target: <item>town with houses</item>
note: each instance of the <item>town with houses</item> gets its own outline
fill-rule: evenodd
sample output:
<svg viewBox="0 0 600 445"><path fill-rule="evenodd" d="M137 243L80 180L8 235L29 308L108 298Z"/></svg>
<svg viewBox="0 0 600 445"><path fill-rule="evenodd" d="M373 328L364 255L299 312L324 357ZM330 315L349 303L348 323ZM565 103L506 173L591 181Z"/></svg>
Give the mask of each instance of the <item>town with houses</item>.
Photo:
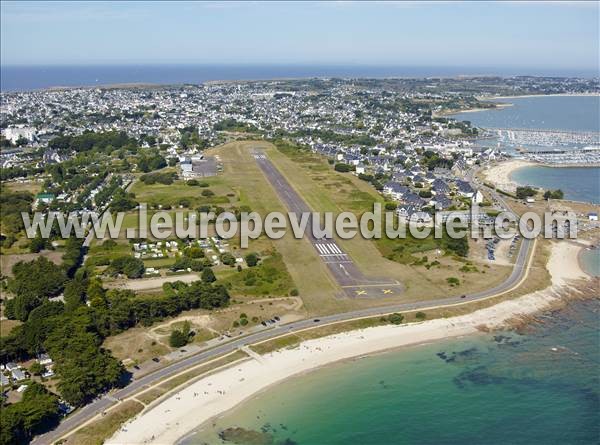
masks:
<svg viewBox="0 0 600 445"><path fill-rule="evenodd" d="M285 283L280 298L297 298L298 292L285 271L280 254L268 247L261 254L243 251L215 234L204 239L132 239L94 243L89 250L54 237L50 240L25 238L20 212L101 214L108 210L130 213L146 200L149 211L180 209L221 212L251 210L243 199L246 191L224 186L226 156L230 171L246 160L228 157L223 150L238 141L259 141L306 151L325 161L327 168L369 187L398 219L428 226L435 224L434 211L440 211L441 223L458 213L470 223L472 205L486 209L477 216L481 225L493 224L493 216L508 208L503 197L519 198L523 205L534 205L536 190L517 197L507 191L502 195L476 174L487 166L514 157L549 162L581 164L598 162L598 147L589 147L576 155L565 150L533 151L521 146L537 138L545 141L553 135L477 128L468 120L468 114L456 114L471 109L493 109L497 106L490 99L502 95L600 93L598 79L512 77L474 77L457 79L339 79L340 78L206 83L201 85L88 87L1 93L0 173L3 186L18 191L2 194L2 257L61 252L67 277L41 297L33 291L26 300L2 302L2 320L19 323L23 333L38 309L53 311L52 303L109 312L121 304L135 305L135 293L150 287L144 298L179 297L178 308L156 306L156 314L148 315L154 306L143 301L130 312L127 320L110 320L100 328L102 338L110 338L139 323L145 326L191 308L213 309L228 304L230 292L253 292L261 284L265 290L251 295L268 298L277 283ZM0 367L0 383L7 403L18 403L30 384L55 384L55 360L65 363L57 338L43 345L23 346L11 336ZM450 270L461 270L461 278L474 271L485 273L485 269L500 263L502 268L514 260L522 243L518 234L503 242L498 237L488 239L478 246L485 264L481 272L469 262L444 265L448 271L440 279L451 290L460 283ZM245 314L208 333L209 342L224 341L279 324L279 315L252 316ZM117 372L109 382L80 391L65 390L60 403L61 414L67 414L116 384ZM142 347L132 354L139 358L122 360L132 376L157 369L162 360L158 355L149 358ZM27 273L18 269L32 263L17 262L11 266L16 278L2 276L3 289L26 289ZM405 267L427 266L427 273L442 263L424 256ZM580 144L595 144L589 135L575 135L570 141ZM170 353L186 358L189 351L170 342ZM193 299L194 291L216 296L209 303ZM334 243L320 249L331 249L329 256L347 257ZM108 356L106 368L90 373L98 376L109 372L113 358ZM30 267L52 268L45 259ZM597 213L582 214L597 225ZM496 260L497 250L505 251L504 262ZM569 135L554 135L567 146ZM340 260L340 270L346 271L348 260ZM185 190L193 190L198 197L191 200ZM504 142L510 141L515 147L508 151ZM104 354L96 343L91 350ZM255 272L264 263L266 272ZM355 289L358 296L368 290ZM257 162L266 155L255 154Z"/></svg>
<svg viewBox="0 0 600 445"><path fill-rule="evenodd" d="M399 203L398 214L409 216L425 207L436 206L442 210L461 206L454 197L483 200L463 177L470 168L506 155L495 146L478 145L478 129L471 127L469 122L443 117L462 108L493 106L461 91L477 88L482 98L506 90L507 84L496 87L493 79L473 78L451 84L457 91L429 93L444 88L447 80L380 82L336 79L316 79L300 81L241 82L211 83L199 86L61 89L14 93L3 93L0 114L2 118L2 144L1 161L3 179L18 180L20 172L47 181L47 166L74 158L78 153L61 144L60 137L80 135L84 133L121 132L139 144L140 149L156 153L172 165L178 164L179 175L186 179L216 175L220 168L218 159L202 156L203 149L243 135L270 139L283 137L330 158L333 162L347 164L355 174L370 181L383 193ZM132 181L128 174L103 171L104 177L93 171L69 190L56 190L51 186L37 195L36 201L57 210L97 210L107 202L106 197L118 187L125 188ZM509 83L512 95L533 91L595 91L599 86L590 80L566 79L558 88L556 79L545 79L515 78ZM136 172L136 166L132 165L128 172ZM84 171L91 166L82 165Z"/></svg>

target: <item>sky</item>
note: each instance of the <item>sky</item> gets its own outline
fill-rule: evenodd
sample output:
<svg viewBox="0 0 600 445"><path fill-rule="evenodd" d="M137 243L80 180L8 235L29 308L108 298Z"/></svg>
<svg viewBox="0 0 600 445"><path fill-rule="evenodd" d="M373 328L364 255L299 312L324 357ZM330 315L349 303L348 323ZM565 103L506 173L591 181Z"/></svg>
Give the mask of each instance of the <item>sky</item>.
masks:
<svg viewBox="0 0 600 445"><path fill-rule="evenodd" d="M495 3L473 2L404 2L340 2L322 3L300 2L118 2L16 2L2 0L1 7L1 65L192 64L271 64L514 67L599 70L599 3L543 2L509 2Z"/></svg>

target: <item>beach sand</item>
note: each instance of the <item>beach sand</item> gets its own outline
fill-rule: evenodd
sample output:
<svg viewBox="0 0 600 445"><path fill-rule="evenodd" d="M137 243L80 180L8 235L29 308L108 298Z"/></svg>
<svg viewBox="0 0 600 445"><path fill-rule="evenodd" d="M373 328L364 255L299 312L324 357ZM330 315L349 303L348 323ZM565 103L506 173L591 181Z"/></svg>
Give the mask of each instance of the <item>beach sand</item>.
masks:
<svg viewBox="0 0 600 445"><path fill-rule="evenodd" d="M510 176L512 172L520 168L539 164L523 160L509 160L497 164L483 171L486 181L493 184L498 188L507 192L514 193L516 190L517 184L511 180Z"/></svg>
<svg viewBox="0 0 600 445"><path fill-rule="evenodd" d="M261 391L290 377L339 361L396 348L476 333L484 326L491 328L502 326L515 317L532 314L549 307L560 299L559 293L576 280L588 277L580 268L577 258L581 246L564 241L552 243L551 255L547 266L552 278L552 285L545 289L462 316L401 325L390 325L349 332L303 342L298 347L280 350L260 356L253 354L255 358L207 376L174 393L169 397L147 409L124 425L106 444L171 444L190 432L199 425L231 409Z"/></svg>

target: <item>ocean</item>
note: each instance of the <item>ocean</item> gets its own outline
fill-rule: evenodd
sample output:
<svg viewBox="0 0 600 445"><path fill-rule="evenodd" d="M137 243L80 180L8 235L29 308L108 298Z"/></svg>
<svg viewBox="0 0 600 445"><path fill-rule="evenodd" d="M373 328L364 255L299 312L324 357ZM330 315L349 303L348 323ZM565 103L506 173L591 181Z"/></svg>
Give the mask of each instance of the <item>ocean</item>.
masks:
<svg viewBox="0 0 600 445"><path fill-rule="evenodd" d="M566 309L544 313L526 333L507 331L493 335L484 334L461 339L414 347L330 366L287 381L259 395L195 434L182 441L182 445L233 443L221 441L218 434L232 427L254 432L253 441L237 443L319 445L466 444L507 445L597 444L600 436L599 350L598 324L600 301L593 300L571 303Z"/></svg>
<svg viewBox="0 0 600 445"><path fill-rule="evenodd" d="M333 365L284 382L262 393L182 440L181 445L232 443L320 445L441 444L532 445L597 444L600 440L600 340L598 328L600 300L571 302L565 309L548 312L538 317L541 322L531 325L526 332L507 331L493 335L485 334L414 347ZM498 128L546 128L557 128L578 131L595 130L598 121L596 109L596 123L577 117L580 110L586 110L591 100L583 97L546 97L522 100L528 105L459 116L483 126L483 120ZM550 188L561 188L569 199L598 202L599 169L529 167L515 172L515 181ZM588 272L600 276L600 250L582 252L581 263ZM223 432L247 439L234 442L220 440ZM547 107L563 117L557 119L545 117ZM518 118L518 110L528 110Z"/></svg>
<svg viewBox="0 0 600 445"><path fill-rule="evenodd" d="M534 75L555 75L592 77L596 75L593 71L576 71L570 70L558 73L554 70L527 70L515 68L487 67L386 66L354 65L277 65L273 64L251 65L234 65L182 64L160 65L145 64L139 65L33 66L0 66L0 88L3 92L14 91L24 91L61 86L65 87L94 86L129 83L176 84L200 84L207 81L218 80L262 80L286 78L333 77L366 77L373 78L396 77L450 77L465 75L502 75L509 76L521 74Z"/></svg>
<svg viewBox="0 0 600 445"><path fill-rule="evenodd" d="M565 199L600 204L600 168L584 167L562 167L526 166L518 169L511 173L510 178L519 185L531 185L548 189L561 189L564 193Z"/></svg>
<svg viewBox="0 0 600 445"><path fill-rule="evenodd" d="M580 260L582 268L589 274L593 276L600 277L600 249L587 249L582 252Z"/></svg>
<svg viewBox="0 0 600 445"><path fill-rule="evenodd" d="M588 131L600 132L600 96L540 96L497 99L493 101L512 105L498 109L456 114L452 116L457 119L470 121L474 126L486 128L496 128L501 129L505 128L528 129L559 130L583 132Z"/></svg>
<svg viewBox="0 0 600 445"><path fill-rule="evenodd" d="M510 128L556 130L579 132L600 132L600 96L551 96L519 97L495 100L495 102L509 103L513 105L499 109L457 114L452 116L457 119L470 121L473 125L484 128ZM566 199L600 204L600 168L583 168L575 167L553 168L538 166L530 166L516 170L510 177L519 185L530 185L547 189L562 189ZM516 154L513 146L504 146L500 144L500 149L509 153ZM496 140L483 140L479 143L488 146L497 146ZM534 148L552 149L552 147L527 147ZM575 145L572 149L581 149Z"/></svg>

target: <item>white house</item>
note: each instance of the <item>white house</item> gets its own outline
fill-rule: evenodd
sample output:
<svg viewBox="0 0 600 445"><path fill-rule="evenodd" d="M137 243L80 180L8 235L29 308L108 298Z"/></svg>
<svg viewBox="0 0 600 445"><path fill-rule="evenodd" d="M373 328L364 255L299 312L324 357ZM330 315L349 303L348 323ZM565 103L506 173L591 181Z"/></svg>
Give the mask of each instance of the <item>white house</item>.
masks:
<svg viewBox="0 0 600 445"><path fill-rule="evenodd" d="M480 190L476 190L472 196L471 199L471 203L474 204L479 204L483 202L484 198L484 197Z"/></svg>

